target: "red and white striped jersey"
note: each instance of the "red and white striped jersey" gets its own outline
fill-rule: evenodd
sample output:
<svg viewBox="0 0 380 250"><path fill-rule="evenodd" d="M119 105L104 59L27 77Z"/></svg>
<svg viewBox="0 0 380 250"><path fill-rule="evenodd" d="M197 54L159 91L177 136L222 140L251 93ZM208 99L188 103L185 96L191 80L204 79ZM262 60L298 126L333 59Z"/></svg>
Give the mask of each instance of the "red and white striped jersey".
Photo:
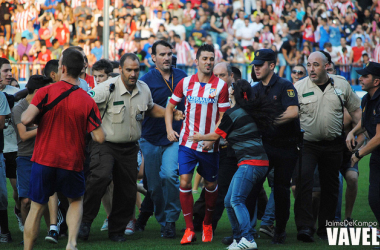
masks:
<svg viewBox="0 0 380 250"><path fill-rule="evenodd" d="M33 15L33 13L27 10L25 10L21 12L17 12L15 16L15 20L17 27L16 31L18 32L22 32L26 30L27 30L27 22L30 20L34 20L35 18Z"/></svg>
<svg viewBox="0 0 380 250"><path fill-rule="evenodd" d="M115 42L114 40L110 40L109 43L109 60L113 61L118 60L119 60L118 51L119 50L116 50L115 46Z"/></svg>
<svg viewBox="0 0 380 250"><path fill-rule="evenodd" d="M334 6L333 5L332 0L326 0L324 1L327 7L327 10L332 10Z"/></svg>
<svg viewBox="0 0 380 250"><path fill-rule="evenodd" d="M285 0L281 0L279 5L275 5L277 4L275 3L272 4L273 10L274 13L280 18L282 16L283 8L284 10Z"/></svg>
<svg viewBox="0 0 380 250"><path fill-rule="evenodd" d="M25 64L29 62L24 63L22 62L20 65L20 75L19 75L21 79L26 79L26 75L27 65L28 64Z"/></svg>
<svg viewBox="0 0 380 250"><path fill-rule="evenodd" d="M125 53L134 53L137 49L135 45L135 42L133 41L125 41L122 45L122 49L123 49Z"/></svg>
<svg viewBox="0 0 380 250"><path fill-rule="evenodd" d="M222 80L212 75L208 83L199 83L198 74L196 74L182 79L176 87L170 101L174 105L178 105L185 96L185 118L182 125L179 140L179 144L200 152L208 152L210 153L218 151L218 142L215 143L214 148L209 151L203 150L201 144L203 143L188 141L188 137L193 135L195 131L204 134L212 133L216 129L216 125L219 119L219 112L225 112L230 106L229 101L227 84Z"/></svg>
<svg viewBox="0 0 380 250"><path fill-rule="evenodd" d="M187 41L182 41L181 44L177 43L176 44L175 48L177 55L177 64L181 65L185 65L187 63L189 54L188 51L190 51L190 46Z"/></svg>
<svg viewBox="0 0 380 250"><path fill-rule="evenodd" d="M340 12L342 16L345 16L347 9L348 6L351 6L354 11L355 9L354 4L350 1L348 1L344 3L341 3Z"/></svg>
<svg viewBox="0 0 380 250"><path fill-rule="evenodd" d="M185 9L184 11L183 9L183 14L184 16L188 15L192 18L190 19L194 19L196 16L196 11L194 9L190 9L190 10Z"/></svg>
<svg viewBox="0 0 380 250"><path fill-rule="evenodd" d="M215 63L216 63L220 62L223 58L223 54L222 53L219 49L215 48L214 47L215 57Z"/></svg>
<svg viewBox="0 0 380 250"><path fill-rule="evenodd" d="M338 60L339 63L343 65L348 65L350 62L349 58L347 56L343 55L341 55ZM350 72L350 66L340 66L340 70L343 72Z"/></svg>
<svg viewBox="0 0 380 250"><path fill-rule="evenodd" d="M374 54L373 56L374 62L380 63L380 44L377 44L374 50Z"/></svg>
<svg viewBox="0 0 380 250"><path fill-rule="evenodd" d="M81 0L72 0L71 3L71 7L74 8L81 6ZM93 4L92 5L91 0L86 0L86 6L91 8L91 7ZM96 6L96 1L95 4Z"/></svg>
<svg viewBox="0 0 380 250"><path fill-rule="evenodd" d="M149 7L151 4L152 0L143 0L142 3L143 6L145 7Z"/></svg>
<svg viewBox="0 0 380 250"><path fill-rule="evenodd" d="M221 4L228 5L229 3L229 1L227 0L214 0L214 11L217 12L219 11L219 5Z"/></svg>
<svg viewBox="0 0 380 250"><path fill-rule="evenodd" d="M85 44L83 48L84 52L86 56L89 56L90 54L91 49L90 46Z"/></svg>
<svg viewBox="0 0 380 250"><path fill-rule="evenodd" d="M260 36L259 42L262 43L265 41L267 41L271 44L273 44L274 40L274 35L270 32L266 33L262 33Z"/></svg>

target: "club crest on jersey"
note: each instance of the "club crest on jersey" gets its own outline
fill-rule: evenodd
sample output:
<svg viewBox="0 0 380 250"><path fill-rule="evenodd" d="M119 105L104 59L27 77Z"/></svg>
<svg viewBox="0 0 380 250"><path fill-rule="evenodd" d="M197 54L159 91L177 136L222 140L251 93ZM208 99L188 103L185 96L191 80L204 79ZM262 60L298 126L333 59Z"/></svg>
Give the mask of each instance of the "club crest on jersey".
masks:
<svg viewBox="0 0 380 250"><path fill-rule="evenodd" d="M287 93L289 97L294 97L295 95L295 93L293 89L289 89L288 88Z"/></svg>
<svg viewBox="0 0 380 250"><path fill-rule="evenodd" d="M217 92L218 91L214 88L212 88L211 90L210 88L209 98L214 98L216 96Z"/></svg>

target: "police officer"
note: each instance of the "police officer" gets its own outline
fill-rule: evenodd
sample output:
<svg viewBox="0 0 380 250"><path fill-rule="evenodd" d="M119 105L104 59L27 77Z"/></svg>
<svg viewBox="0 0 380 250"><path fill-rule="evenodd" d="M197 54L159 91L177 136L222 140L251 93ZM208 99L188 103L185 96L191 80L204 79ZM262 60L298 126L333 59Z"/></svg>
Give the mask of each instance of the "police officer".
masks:
<svg viewBox="0 0 380 250"><path fill-rule="evenodd" d="M284 112L281 118L277 121L277 125L275 131L263 131L263 143L269 159L270 169L274 168L274 189L275 211L276 228L272 242L276 244L281 244L285 242L286 236L285 228L289 218L290 202L290 181L298 158L297 147L297 137L300 130L298 116L298 102L297 93L292 83L280 77L273 72L276 65L276 56L274 51L270 49L262 49L255 52L255 58L253 62L255 74L260 83L253 86L252 89L254 95L264 96L269 99L274 100L281 106Z"/></svg>
<svg viewBox="0 0 380 250"><path fill-rule="evenodd" d="M119 68L121 75L101 83L89 92L97 104L103 120L103 128L106 134L106 141L103 145L95 142L90 142L90 156L91 160L89 172L86 182L86 190L84 198L82 222L78 238L88 240L91 224L99 211L101 199L112 179L114 186L112 208L109 218L109 238L113 241L125 241L124 232L128 223L132 217L136 201L137 155L139 148L137 142L141 135L141 128L145 115L156 117L164 117L165 109L153 102L149 88L146 83L138 80L140 65L138 57L132 53L126 53L121 57ZM179 110L176 114L176 119L183 115Z"/></svg>
<svg viewBox="0 0 380 250"><path fill-rule="evenodd" d="M380 83L380 64L375 62L369 62L364 69L358 70L356 72L362 76L359 79L363 91L369 92L363 97L361 104L363 111L361 119L355 128L348 133L346 140L347 147L352 151L356 150L351 159L352 166L353 165L366 155L372 153L370 160L370 171L369 182L370 184L368 198L370 206L378 222L380 222L380 142ZM355 144L355 136L365 132L368 133L370 140L364 147L359 150L353 147Z"/></svg>
<svg viewBox="0 0 380 250"><path fill-rule="evenodd" d="M300 118L301 128L305 131L304 142L304 148L302 154L301 174L296 181L295 218L298 232L297 239L306 242L313 242L314 227L314 223L312 211L312 200L313 178L315 169L318 163L320 184L321 188L321 197L318 221L319 224L317 234L322 239L327 239L326 226L326 221L330 221L334 220L336 207L338 199L339 183L339 169L342 163L344 147L343 116L344 112L344 107L346 107L355 124L359 121L361 112L360 107L360 99L352 90L348 82L342 76L330 75L326 72L329 65L326 55L320 52L314 52L308 57L307 68L309 76L299 81L294 85L297 90L300 107ZM302 180L300 184L299 177Z"/></svg>

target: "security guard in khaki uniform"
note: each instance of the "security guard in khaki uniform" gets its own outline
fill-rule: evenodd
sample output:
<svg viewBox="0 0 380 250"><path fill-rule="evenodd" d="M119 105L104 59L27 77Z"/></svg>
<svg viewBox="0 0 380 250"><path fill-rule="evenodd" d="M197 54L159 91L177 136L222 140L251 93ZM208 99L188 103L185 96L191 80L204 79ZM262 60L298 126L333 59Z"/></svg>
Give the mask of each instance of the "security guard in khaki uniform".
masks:
<svg viewBox="0 0 380 250"><path fill-rule="evenodd" d="M146 114L157 118L164 117L165 109L153 102L149 88L146 83L138 80L140 65L138 57L132 53L127 53L121 57L119 69L122 74L118 77L112 78L100 84L93 89L89 93L98 105L103 121L103 128L106 134L106 141L103 145L91 141L90 148L90 154L91 160L89 172L86 182L86 189L83 208L84 210L82 222L78 238L88 240L91 224L97 215L100 207L101 200L109 184L113 179L114 187L111 212L108 219L109 223L109 238L113 241L125 241L124 234L127 225L133 214L136 200L137 156L139 148L137 141L141 137L142 122ZM180 120L183 115L181 111L175 111L176 120Z"/></svg>
<svg viewBox="0 0 380 250"><path fill-rule="evenodd" d="M339 184L339 169L342 163L343 152L345 144L345 137L343 131L343 119L344 107L346 107L352 118L355 125L360 119L361 114L360 103L360 99L352 90L349 84L343 77L334 75L328 75L326 70L328 66L329 59L322 52L314 52L308 57L307 68L309 76L297 82L294 86L297 90L300 107L300 118L301 128L305 131L304 140L304 147L302 155L303 159L301 169L301 174L296 181L295 219L298 231L297 239L306 242L313 242L314 227L314 223L312 211L312 200L313 178L315 169L318 163L321 192L321 196L317 234L322 239L327 239L327 235L325 225L327 221L333 221L338 200Z"/></svg>

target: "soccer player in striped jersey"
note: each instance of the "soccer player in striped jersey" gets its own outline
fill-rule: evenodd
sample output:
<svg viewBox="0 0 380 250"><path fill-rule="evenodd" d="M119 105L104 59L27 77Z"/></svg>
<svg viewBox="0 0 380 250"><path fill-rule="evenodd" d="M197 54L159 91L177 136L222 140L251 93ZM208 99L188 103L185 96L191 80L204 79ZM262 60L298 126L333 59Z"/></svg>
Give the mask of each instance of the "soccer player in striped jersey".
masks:
<svg viewBox="0 0 380 250"><path fill-rule="evenodd" d="M208 44L204 44L198 50L195 61L198 69L198 73L183 79L179 82L166 108L165 120L168 139L171 141L177 141L179 137L179 147L178 158L180 181L180 201L186 224L186 230L180 244L188 244L196 240L193 223L193 199L191 182L195 166L199 164L197 171L205 180L205 199L206 206L205 217L203 223L203 242L211 242L213 237L212 222L212 217L218 192L217 181L219 160L218 145L218 141L213 148L213 142L192 142L187 139L196 132L204 134L213 132L219 123L225 111L230 107L228 95L228 88L226 83L213 75L213 71L215 55L213 46ZM173 130L172 125L173 115L168 111L178 105L183 97L185 100L185 113L186 117L182 125L180 135Z"/></svg>

